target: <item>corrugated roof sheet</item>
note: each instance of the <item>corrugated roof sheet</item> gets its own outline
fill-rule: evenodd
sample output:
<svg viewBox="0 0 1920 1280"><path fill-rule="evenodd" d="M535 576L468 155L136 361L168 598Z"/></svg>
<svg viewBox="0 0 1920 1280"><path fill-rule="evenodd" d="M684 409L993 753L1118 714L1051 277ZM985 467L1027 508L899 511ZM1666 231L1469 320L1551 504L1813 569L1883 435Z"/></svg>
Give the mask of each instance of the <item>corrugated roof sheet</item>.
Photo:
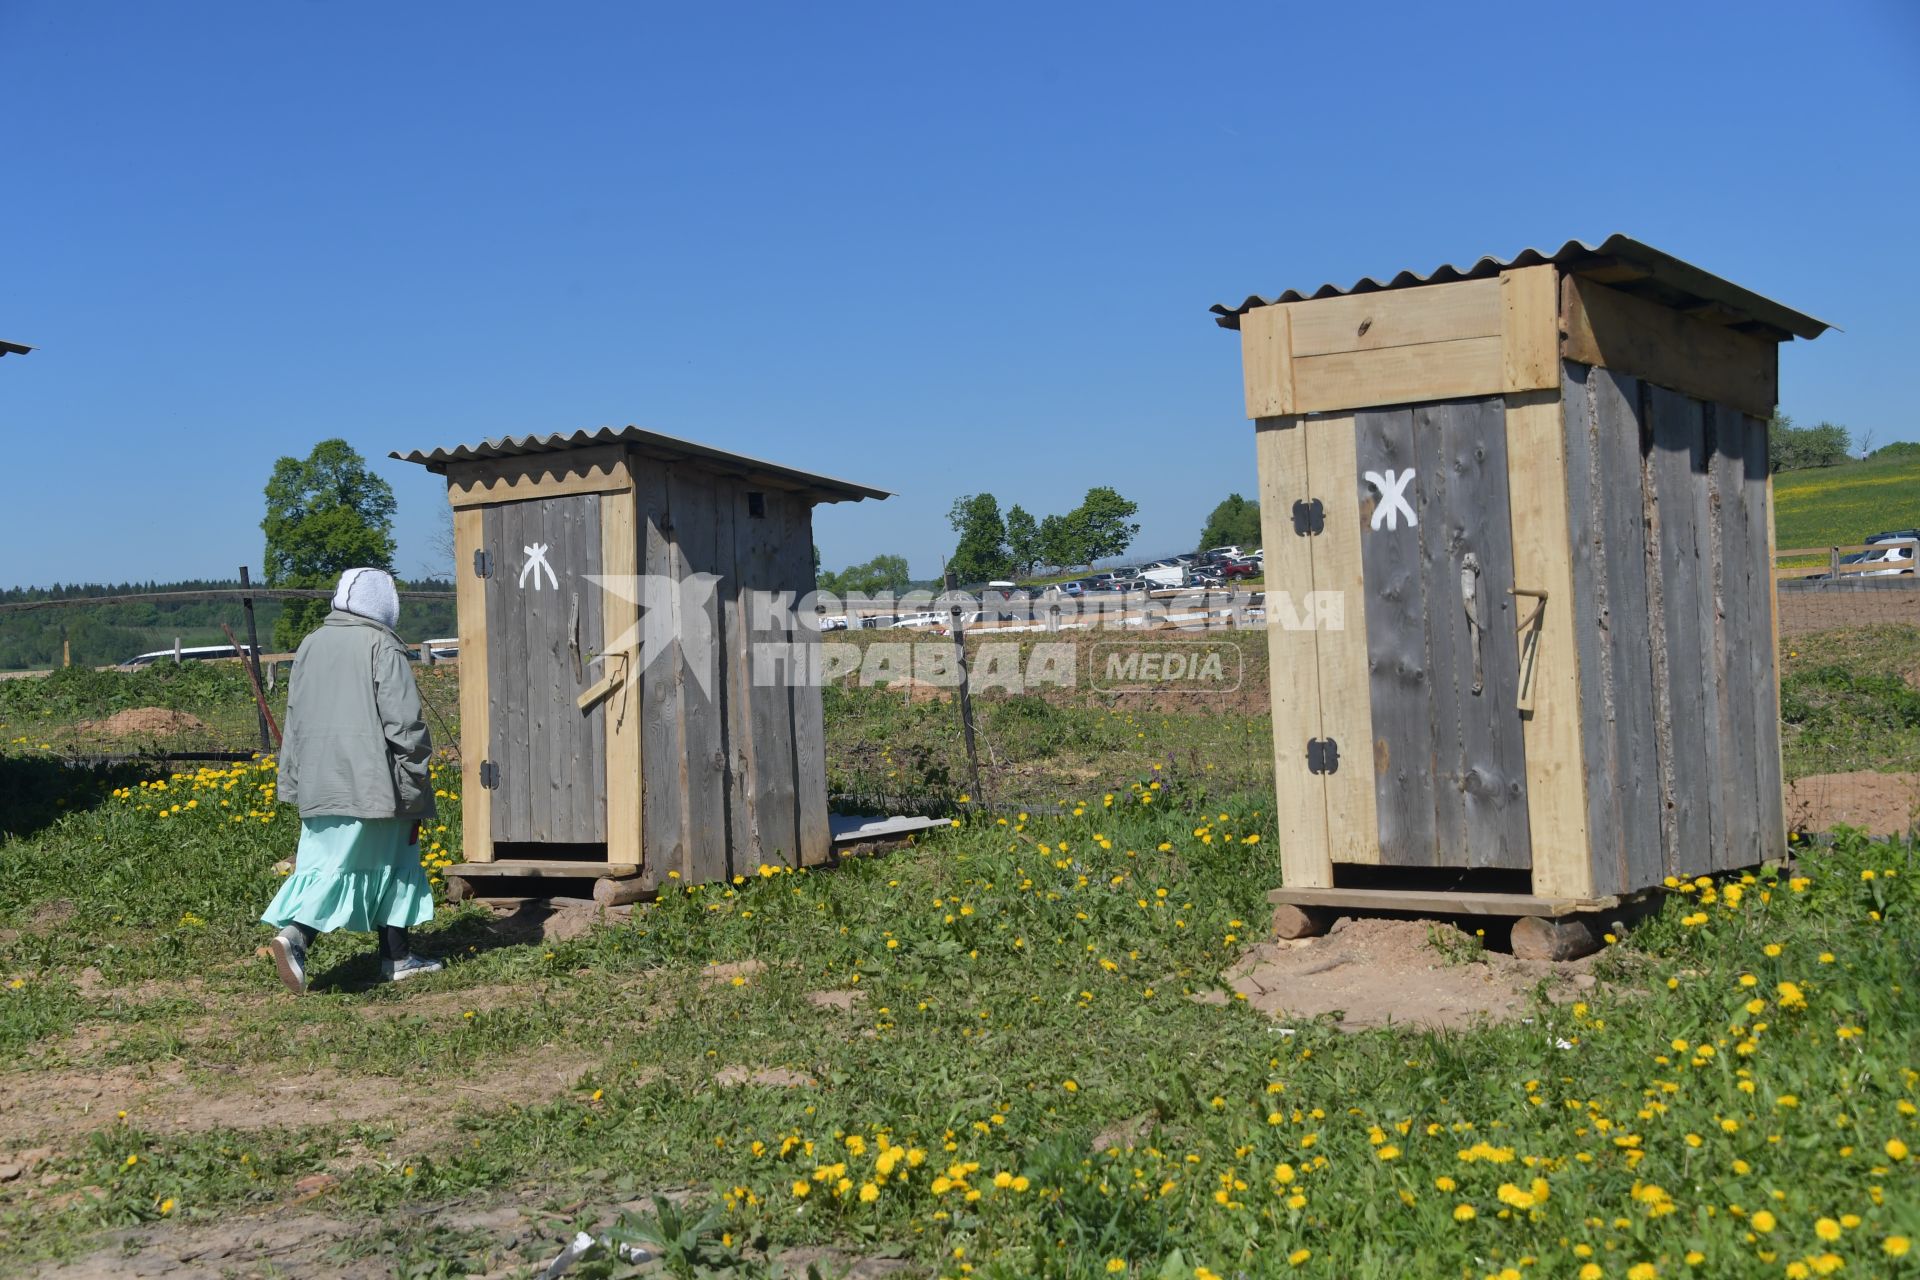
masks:
<svg viewBox="0 0 1920 1280"><path fill-rule="evenodd" d="M35 349L31 346L0 340L0 357L10 354L27 354Z"/></svg>
<svg viewBox="0 0 1920 1280"><path fill-rule="evenodd" d="M1550 253L1528 247L1508 260L1487 256L1464 268L1444 264L1424 275L1405 270L1384 281L1365 277L1347 288L1328 283L1308 293L1292 289L1273 297L1250 296L1236 306L1217 304L1210 308L1223 328L1238 329L1241 314L1261 306L1490 277L1506 269L1553 263L1573 273L1674 308L1705 315L1719 323L1778 340L1814 338L1833 326L1783 305L1626 236L1615 234L1596 247L1573 239Z"/></svg>
<svg viewBox="0 0 1920 1280"><path fill-rule="evenodd" d="M425 465L430 470L443 473L449 463L557 452L605 444L624 443L638 446L643 453L664 459L694 461L725 474L763 476L809 490L821 501L853 501L890 498L889 492L736 454L632 426L539 435L507 436L470 445L389 453L395 459Z"/></svg>

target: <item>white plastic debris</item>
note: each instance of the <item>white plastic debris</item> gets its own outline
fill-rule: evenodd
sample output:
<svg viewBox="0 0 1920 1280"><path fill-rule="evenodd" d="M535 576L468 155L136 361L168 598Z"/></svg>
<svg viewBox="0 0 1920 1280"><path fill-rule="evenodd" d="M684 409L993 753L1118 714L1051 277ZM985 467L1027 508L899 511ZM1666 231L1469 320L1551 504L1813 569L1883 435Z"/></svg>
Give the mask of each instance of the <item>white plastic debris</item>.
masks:
<svg viewBox="0 0 1920 1280"><path fill-rule="evenodd" d="M605 1236L597 1238L586 1232L579 1232L561 1253L552 1260L541 1274L541 1280L556 1280L570 1271L575 1264L586 1259L597 1250L608 1249L624 1260L636 1264L651 1261L655 1255L637 1246L625 1244L616 1246Z"/></svg>

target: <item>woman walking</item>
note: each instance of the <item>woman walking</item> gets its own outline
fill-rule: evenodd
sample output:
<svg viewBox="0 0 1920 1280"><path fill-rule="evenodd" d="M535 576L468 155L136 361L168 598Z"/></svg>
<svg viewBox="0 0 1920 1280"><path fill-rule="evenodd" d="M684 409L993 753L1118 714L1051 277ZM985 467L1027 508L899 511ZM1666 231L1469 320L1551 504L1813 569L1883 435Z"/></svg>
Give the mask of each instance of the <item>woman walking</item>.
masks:
<svg viewBox="0 0 1920 1280"><path fill-rule="evenodd" d="M262 915L262 921L282 928L269 944L280 978L294 994L305 992L307 951L317 934L339 929L380 932L381 976L390 982L440 970L443 964L411 954L406 929L432 919L434 902L416 850L421 821L437 814L428 765L432 749L407 651L395 633L399 604L393 577L378 568L354 568L342 574L326 622L301 643L293 664L278 775L278 798L298 806L302 827L295 868Z"/></svg>

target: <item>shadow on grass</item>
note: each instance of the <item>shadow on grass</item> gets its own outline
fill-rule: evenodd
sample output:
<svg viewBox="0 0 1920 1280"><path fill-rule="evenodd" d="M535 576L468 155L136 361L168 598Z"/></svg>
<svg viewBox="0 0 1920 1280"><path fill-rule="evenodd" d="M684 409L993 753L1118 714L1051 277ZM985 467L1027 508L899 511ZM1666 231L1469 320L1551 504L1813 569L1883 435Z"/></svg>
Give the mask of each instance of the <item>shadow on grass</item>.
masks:
<svg viewBox="0 0 1920 1280"><path fill-rule="evenodd" d="M411 949L418 955L447 961L449 973L486 952L509 947L538 944L544 940L544 923L557 909L556 904L545 899L523 899L512 913L491 919L467 914L428 934L415 929L410 935ZM384 986L377 948L343 960L321 973L309 974L310 991L356 994Z"/></svg>
<svg viewBox="0 0 1920 1280"><path fill-rule="evenodd" d="M61 816L94 808L107 799L114 790L156 775L155 767L144 763L78 764L65 762L57 757L0 755L0 838L27 837L55 823Z"/></svg>

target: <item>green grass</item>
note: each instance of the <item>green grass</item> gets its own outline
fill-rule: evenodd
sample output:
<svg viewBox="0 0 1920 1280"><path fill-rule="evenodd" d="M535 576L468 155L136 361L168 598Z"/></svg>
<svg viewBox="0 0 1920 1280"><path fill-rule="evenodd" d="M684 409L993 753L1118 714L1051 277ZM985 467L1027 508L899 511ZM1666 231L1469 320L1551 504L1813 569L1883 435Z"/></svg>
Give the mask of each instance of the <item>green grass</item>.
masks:
<svg viewBox="0 0 1920 1280"><path fill-rule="evenodd" d="M1788 778L1862 770L1920 772L1920 629L1889 625L1804 636L1783 643L1781 700L1783 761Z"/></svg>
<svg viewBox="0 0 1920 1280"><path fill-rule="evenodd" d="M1920 527L1920 458L1907 457L1780 473L1773 480L1777 546L1784 549L1816 548L1858 544L1866 536L1886 530Z"/></svg>
<svg viewBox="0 0 1920 1280"><path fill-rule="evenodd" d="M678 1238L718 1274L762 1275L764 1251L811 1242L907 1256L926 1274L991 1276L1222 1275L1575 1275L1589 1260L1608 1276L1782 1274L1789 1263L1833 1253L1857 1276L1894 1273L1882 1241L1920 1234L1913 1159L1889 1155L1889 1141L1920 1147L1920 1002L1914 990L1912 853L1849 837L1803 856L1799 880L1772 873L1681 894L1607 956L1585 1005L1538 1004L1528 1021L1450 1035L1273 1022L1240 1005L1195 1003L1262 928L1278 836L1258 799L1180 807L1162 793L1089 791L1045 816L977 814L894 856L683 891L573 941L502 946L474 907L443 909L422 940L456 960L447 974L366 991L370 939L332 935L315 949L316 993L298 1002L277 992L254 919L294 838L290 816L264 808L263 773L247 768L102 795L0 851L0 1087L20 1089L38 1072L180 1067L187 1092L318 1070L392 1089L433 1089L452 1125L310 1123L163 1133L103 1117L86 1137L59 1139L47 1174L0 1185L0 1232L15 1259L72 1255L112 1229L161 1219L202 1223L285 1205L303 1175L341 1170L323 1211L352 1220L508 1195L604 1226L614 1203L655 1190L693 1188L686 1221L629 1225ZM523 1079L532 1065L561 1060L587 1068L571 1090L487 1097L458 1086ZM718 1087L723 1068L786 1068L818 1082L801 1088ZM457 1261L487 1254L485 1239L453 1230L435 1238ZM848 1012L813 1007L808 993L864 992ZM752 960L740 983L702 978L703 965ZM389 1234L395 1270L435 1264ZM1139 1141L1107 1147L1094 1135L1124 1128Z"/></svg>

